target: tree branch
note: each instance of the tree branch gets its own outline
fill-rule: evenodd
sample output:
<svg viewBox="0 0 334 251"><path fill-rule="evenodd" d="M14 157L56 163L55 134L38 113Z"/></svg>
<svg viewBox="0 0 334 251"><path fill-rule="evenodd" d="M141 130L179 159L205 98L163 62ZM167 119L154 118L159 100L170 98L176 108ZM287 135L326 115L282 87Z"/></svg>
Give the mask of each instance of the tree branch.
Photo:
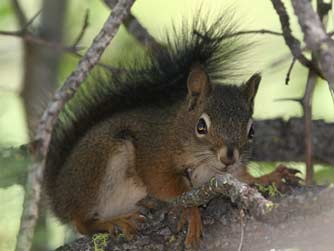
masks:
<svg viewBox="0 0 334 251"><path fill-rule="evenodd" d="M322 72L318 69L317 65L314 64L303 55L300 45L300 41L293 36L290 28L290 24L289 17L287 13L284 5L282 1L280 0L271 0L272 3L280 19L280 21L286 45L288 46L292 54L301 64L314 71L320 76L322 77Z"/></svg>
<svg viewBox="0 0 334 251"><path fill-rule="evenodd" d="M161 48L161 45L151 36L147 30L137 19L131 12L123 22L125 26L127 31L141 44L145 47L150 49ZM103 0L107 6L109 6L112 10L117 2L117 1L113 0Z"/></svg>
<svg viewBox="0 0 334 251"><path fill-rule="evenodd" d="M318 15L313 9L311 3L307 0L293 0L292 5L294 9L295 14L298 18L299 23L302 30L304 34L304 40L307 46L314 54L326 79L328 82L331 89L333 90L334 66L334 41L328 36Z"/></svg>
<svg viewBox="0 0 334 251"><path fill-rule="evenodd" d="M328 188L320 191L316 189L315 190L303 188L295 191L292 195L281 198L277 207L263 219L259 221L251 217L247 216L247 224L244 230L244 245L249 251L268 250L281 247L285 249L289 247L309 247L309 241L313 243L314 250L331 250L329 249L321 249L317 247L327 247L326 244L332 247L333 242L330 230L333 230L334 196L334 188ZM104 234L95 235L92 237L84 237L57 249L57 251L93 251L99 248L105 251L128 250L152 250L156 251L175 250L184 250L183 243L185 235L185 231L177 233L176 228L179 215L179 210L166 210L166 207L158 205L155 209L142 211L146 217L146 222L139 225L139 234L132 241L126 241L121 237L115 240ZM227 199L221 197L211 201L201 212L204 226L204 235L199 250L206 251L231 250L237 250L240 245L240 234L243 232L240 229L240 209L231 204ZM320 234L327 233L329 243L325 244L317 240ZM312 238L303 238L307 231Z"/></svg>
<svg viewBox="0 0 334 251"><path fill-rule="evenodd" d="M194 188L193 190L182 195L173 200L171 203L172 206L193 207L199 206L204 204L208 202L215 197L222 195L231 199L231 201L237 204L242 208L247 210L254 216L260 217L270 212L274 207L273 203L263 198L263 197L258 191L243 183L238 180L229 174L223 174L225 175L220 175L213 178L207 183L198 188Z"/></svg>
<svg viewBox="0 0 334 251"><path fill-rule="evenodd" d="M18 0L12 0L11 2L17 18L21 28L22 28L27 24L28 20L21 6L20 5Z"/></svg>
<svg viewBox="0 0 334 251"><path fill-rule="evenodd" d="M80 41L83 36L87 26L88 22L88 19L86 22L86 18L85 16L85 21L78 36L73 44L74 45L66 46L63 45L58 42L50 41L37 36L29 32L24 30L10 31L1 31L0 29L0 35L7 36L16 37L21 39L25 42L46 47L50 49L55 50L58 52L68 53L73 56L77 58L81 58L84 56L79 52L82 48L77 45ZM109 65L99 62L95 65L97 65L113 73L118 74L124 72L124 69L113 67Z"/></svg>
<svg viewBox="0 0 334 251"><path fill-rule="evenodd" d="M65 104L74 94L77 89L100 58L103 52L117 32L123 20L129 13L130 9L135 0L120 0L114 8L112 13L108 18L101 30L95 38L92 44L73 72L67 79L64 84L55 94L53 99L49 104L47 109L44 113L37 129L35 140L37 142L34 154L35 160L28 173L24 206L19 233L16 246L16 251L30 250L32 240L34 232L34 228L38 217L38 205L40 200L41 194L42 175L44 169L45 159L50 141L52 129L57 119L58 115L63 108Z"/></svg>

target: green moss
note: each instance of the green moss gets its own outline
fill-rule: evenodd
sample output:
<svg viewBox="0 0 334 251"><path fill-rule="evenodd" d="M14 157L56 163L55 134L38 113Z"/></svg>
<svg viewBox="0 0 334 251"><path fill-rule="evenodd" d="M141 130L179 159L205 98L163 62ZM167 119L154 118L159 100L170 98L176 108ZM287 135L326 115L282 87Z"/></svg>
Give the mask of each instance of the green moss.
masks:
<svg viewBox="0 0 334 251"><path fill-rule="evenodd" d="M93 235L92 239L94 246L94 251L105 251L106 246L107 248L107 243L110 237L110 235L105 233L101 233Z"/></svg>
<svg viewBox="0 0 334 251"><path fill-rule="evenodd" d="M260 184L256 184L256 186L259 192L263 194L269 196L267 197L272 198L282 195L279 191L275 183L272 184L268 186L265 186Z"/></svg>

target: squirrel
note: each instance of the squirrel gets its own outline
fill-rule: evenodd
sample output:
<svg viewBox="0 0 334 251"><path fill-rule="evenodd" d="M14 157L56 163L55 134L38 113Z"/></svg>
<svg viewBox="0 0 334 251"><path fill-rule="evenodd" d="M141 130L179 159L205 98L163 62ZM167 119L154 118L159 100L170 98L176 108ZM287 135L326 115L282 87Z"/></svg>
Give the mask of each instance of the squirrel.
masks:
<svg viewBox="0 0 334 251"><path fill-rule="evenodd" d="M242 43L238 36L230 36L235 30L234 25L226 22L226 18L218 18L211 26L197 18L190 27L185 25L171 37L167 37L165 45L148 52L144 62L136 62L123 74L104 74L108 76L95 79L97 83L86 83L69 103L55 126L46 160L45 179L45 187L53 212L62 222L73 224L80 233L88 235L98 232L115 233L116 225L129 239L135 233L136 227L135 223L143 219L138 213L138 202L148 195L167 201L208 181L212 176L228 172L249 184L259 183L268 184L275 178L276 182L280 182L280 174L293 175L286 169L258 178L253 177L248 173L246 165L249 159L251 142L255 132L252 118L254 107L254 101L261 79L260 73L256 73L240 85L229 84L240 67L238 59L247 49L249 44ZM185 241L185 246L197 246L203 233L199 207L185 208L183 214L188 222L188 229Z"/></svg>

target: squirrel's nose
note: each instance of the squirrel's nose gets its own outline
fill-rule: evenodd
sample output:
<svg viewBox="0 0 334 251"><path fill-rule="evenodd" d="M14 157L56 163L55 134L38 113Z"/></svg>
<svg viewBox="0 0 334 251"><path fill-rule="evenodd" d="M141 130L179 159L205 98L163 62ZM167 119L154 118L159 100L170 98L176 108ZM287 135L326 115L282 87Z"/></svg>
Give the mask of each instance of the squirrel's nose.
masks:
<svg viewBox="0 0 334 251"><path fill-rule="evenodd" d="M239 157L239 153L237 149L233 147L229 146L223 146L218 153L218 157L221 162L226 166L234 164Z"/></svg>

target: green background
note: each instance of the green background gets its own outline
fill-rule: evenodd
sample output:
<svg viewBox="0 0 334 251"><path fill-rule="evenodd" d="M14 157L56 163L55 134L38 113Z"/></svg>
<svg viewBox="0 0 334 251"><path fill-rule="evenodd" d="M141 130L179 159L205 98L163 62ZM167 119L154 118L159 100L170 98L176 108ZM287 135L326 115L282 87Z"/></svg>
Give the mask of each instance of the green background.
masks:
<svg viewBox="0 0 334 251"><path fill-rule="evenodd" d="M277 101L279 98L302 97L307 77L307 70L297 63L292 72L289 86L284 84L287 70L291 61L291 57L282 37L269 35L253 35L244 37L256 42L244 64L246 76L258 71L262 72L263 78L256 100L255 109L255 118L259 119L280 117L287 119L293 116L302 116L302 109L298 103ZM190 20L194 17L194 13L200 8L203 13L210 13L211 17L227 10L235 12L235 19L239 23L242 30L255 29L268 29L276 31L281 31L279 20L270 2L265 0L250 0L227 1L207 0L203 1L191 0L137 0L133 8L133 13L157 40L170 28L173 22L177 27L183 18ZM19 38L0 36L0 146L4 147L17 146L27 142L28 136L20 95L22 72L22 45ZM13 250L15 243L15 237L19 224L19 218L22 210L23 190L20 185L10 185L11 178L19 176L22 169L26 168L26 162L19 156L9 157L4 153L0 165L0 200L0 251L8 251ZM86 9L90 10L90 25L81 44L87 48L109 14L108 10L101 1L85 0L71 0L65 26L66 44L71 44L81 28ZM142 54L142 49L132 37L122 27L104 55L102 60L117 64L121 57L128 59ZM327 85L324 81L317 81L313 102L313 119L324 119L328 121L334 121L334 108ZM17 30L16 20L9 0L1 0L0 5L0 30ZM63 229L52 217L48 217L48 228L45 232L49 237L49 247L53 248L62 243L71 234L64 234ZM76 65L77 59L64 53L61 65L59 85L63 82ZM317 179L322 182L331 181L333 173L328 167L316 165ZM40 1L34 0L25 0L21 3L28 15L32 17L40 8ZM252 171L259 175L270 171L277 163L251 163ZM289 13L294 34L302 40L301 32L292 11L289 1L285 1ZM300 163L289 163L289 166L303 170L304 165ZM272 63L283 58L281 63L272 68ZM331 30L333 19L329 18L329 30Z"/></svg>

